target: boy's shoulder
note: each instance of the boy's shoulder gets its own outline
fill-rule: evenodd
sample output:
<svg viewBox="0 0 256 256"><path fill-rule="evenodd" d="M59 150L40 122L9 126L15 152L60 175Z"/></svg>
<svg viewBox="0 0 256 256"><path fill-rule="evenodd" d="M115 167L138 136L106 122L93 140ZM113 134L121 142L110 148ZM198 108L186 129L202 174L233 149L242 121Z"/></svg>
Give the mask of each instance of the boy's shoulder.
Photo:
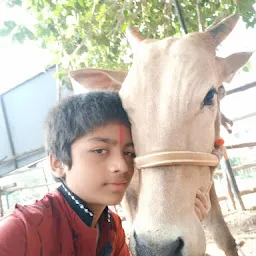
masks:
<svg viewBox="0 0 256 256"><path fill-rule="evenodd" d="M5 215L4 217L0 218L0 222L4 221L4 222L9 220L12 219L20 220L23 222L28 223L28 222L33 225L36 225L41 222L43 218L47 215L52 215L52 212L53 208L59 208L61 203L60 204L61 198L58 192L53 192L45 195L42 199L38 200L36 200L33 204L25 205L17 204L15 205L15 209L11 212Z"/></svg>
<svg viewBox="0 0 256 256"><path fill-rule="evenodd" d="M55 246L60 244L63 237L58 233L65 234L65 238L64 239L67 250L72 250L72 236L71 232L68 232L69 228L69 222L66 216L66 207L65 202L61 195L57 191L46 195L41 199L34 202L36 203L29 205L21 205L17 204L15 208L11 213L0 219L0 248L7 252L2 255L39 255L42 247L43 246L46 253L43 255L50 255L47 253L53 250L57 251L60 249ZM52 255L57 255L54 252Z"/></svg>

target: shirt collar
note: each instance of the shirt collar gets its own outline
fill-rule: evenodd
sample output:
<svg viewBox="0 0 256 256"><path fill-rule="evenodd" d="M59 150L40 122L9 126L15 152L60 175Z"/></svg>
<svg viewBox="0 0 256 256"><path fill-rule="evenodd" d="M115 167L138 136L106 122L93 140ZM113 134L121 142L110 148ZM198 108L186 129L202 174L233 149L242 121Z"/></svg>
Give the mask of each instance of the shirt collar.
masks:
<svg viewBox="0 0 256 256"><path fill-rule="evenodd" d="M62 184L57 190L61 193L69 205L76 213L80 218L87 226L91 227L93 220L94 213L89 209L85 202L76 195L64 184ZM109 211L108 207L106 207L103 212L103 214L106 219L110 224L111 222L111 215Z"/></svg>

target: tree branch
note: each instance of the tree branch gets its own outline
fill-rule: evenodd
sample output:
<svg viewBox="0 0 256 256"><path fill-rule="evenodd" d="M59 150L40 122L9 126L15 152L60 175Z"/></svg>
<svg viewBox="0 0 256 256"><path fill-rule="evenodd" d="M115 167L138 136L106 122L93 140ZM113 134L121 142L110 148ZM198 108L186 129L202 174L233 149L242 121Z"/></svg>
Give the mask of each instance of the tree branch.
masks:
<svg viewBox="0 0 256 256"><path fill-rule="evenodd" d="M182 11L179 4L178 0L173 0L174 6L176 10L178 19L181 27L181 31L182 30L184 34L187 34L188 32L187 28L185 24L183 14L182 16Z"/></svg>
<svg viewBox="0 0 256 256"><path fill-rule="evenodd" d="M197 0L196 7L198 19L198 26L199 32L203 32L204 31L203 20L201 9L200 4L201 4L201 0Z"/></svg>

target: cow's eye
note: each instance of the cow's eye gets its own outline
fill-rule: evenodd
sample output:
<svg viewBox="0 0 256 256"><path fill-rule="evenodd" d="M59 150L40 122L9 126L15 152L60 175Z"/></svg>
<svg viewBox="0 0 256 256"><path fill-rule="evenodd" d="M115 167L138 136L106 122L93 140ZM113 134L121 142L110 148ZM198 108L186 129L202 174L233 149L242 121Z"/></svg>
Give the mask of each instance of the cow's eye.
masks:
<svg viewBox="0 0 256 256"><path fill-rule="evenodd" d="M214 104L214 100L213 102L215 94L217 94L217 92L215 88L211 88L213 89L209 90L204 99L203 104L205 106L210 106Z"/></svg>

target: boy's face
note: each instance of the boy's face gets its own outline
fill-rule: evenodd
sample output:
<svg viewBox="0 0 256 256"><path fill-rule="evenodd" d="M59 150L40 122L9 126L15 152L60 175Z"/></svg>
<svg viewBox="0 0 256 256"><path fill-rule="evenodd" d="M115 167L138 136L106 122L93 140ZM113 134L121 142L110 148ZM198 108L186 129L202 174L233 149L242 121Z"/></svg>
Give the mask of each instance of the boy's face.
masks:
<svg viewBox="0 0 256 256"><path fill-rule="evenodd" d="M65 179L68 187L78 196L86 202L91 204L112 205L118 204L121 200L132 177L134 169L133 165L134 151L130 129L123 125L118 123L110 123L105 126L96 128L91 132L86 135L75 140L72 144L71 148L72 168L69 170L65 169Z"/></svg>

